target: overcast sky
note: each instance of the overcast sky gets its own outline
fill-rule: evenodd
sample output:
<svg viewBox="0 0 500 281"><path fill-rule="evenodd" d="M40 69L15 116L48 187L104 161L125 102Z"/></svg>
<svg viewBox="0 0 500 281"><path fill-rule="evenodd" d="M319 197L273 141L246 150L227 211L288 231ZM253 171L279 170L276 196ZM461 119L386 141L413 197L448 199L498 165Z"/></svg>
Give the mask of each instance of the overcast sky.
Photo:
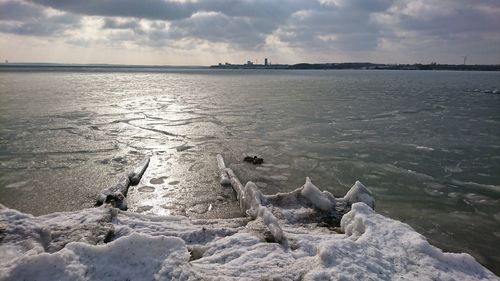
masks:
<svg viewBox="0 0 500 281"><path fill-rule="evenodd" d="M265 56L273 63L335 62L426 63L434 62L460 64L465 55L469 64L500 64L500 0L251 0L194 0L190 1L148 0L0 0L0 60L14 62L105 63L130 64L207 65L221 62L242 63L250 60L262 63Z"/></svg>

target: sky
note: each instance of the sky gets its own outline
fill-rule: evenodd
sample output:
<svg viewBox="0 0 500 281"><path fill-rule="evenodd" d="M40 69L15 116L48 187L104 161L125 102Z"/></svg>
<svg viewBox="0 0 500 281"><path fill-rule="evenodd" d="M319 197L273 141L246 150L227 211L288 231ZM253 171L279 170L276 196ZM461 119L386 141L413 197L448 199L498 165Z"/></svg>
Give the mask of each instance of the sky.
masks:
<svg viewBox="0 0 500 281"><path fill-rule="evenodd" d="M0 0L0 61L22 62L92 63L158 65L209 65L221 62L244 63L248 60L262 64L265 57L272 63L370 62L379 63L440 63L461 64L467 55L467 64L500 64L500 0L187 0Z"/></svg>

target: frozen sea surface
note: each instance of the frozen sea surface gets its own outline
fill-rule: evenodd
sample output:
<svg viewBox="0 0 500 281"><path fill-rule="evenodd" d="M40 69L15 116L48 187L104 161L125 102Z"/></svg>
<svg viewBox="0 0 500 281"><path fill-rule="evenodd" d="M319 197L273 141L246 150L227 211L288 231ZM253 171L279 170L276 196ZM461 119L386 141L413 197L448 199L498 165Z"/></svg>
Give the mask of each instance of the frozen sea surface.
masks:
<svg viewBox="0 0 500 281"><path fill-rule="evenodd" d="M242 216L233 191L220 187L215 155L221 153L243 182L251 180L266 194L290 191L302 184L307 175L317 184L335 195L344 194L358 178L371 189L377 202L376 212L409 224L436 245L449 251L467 252L496 273L500 274L500 225L500 95L483 92L500 88L500 74L475 72L349 71L217 71L207 70L129 71L115 72L111 69L99 71L76 71L0 72L0 203L29 214L42 215L60 211L75 211L93 206L97 192L114 183L119 175L147 155L151 155L151 163L140 183L129 191L128 202L131 211L145 214L168 215L184 215L195 219L237 218ZM263 166L255 166L241 161L244 154L259 155L265 159Z"/></svg>

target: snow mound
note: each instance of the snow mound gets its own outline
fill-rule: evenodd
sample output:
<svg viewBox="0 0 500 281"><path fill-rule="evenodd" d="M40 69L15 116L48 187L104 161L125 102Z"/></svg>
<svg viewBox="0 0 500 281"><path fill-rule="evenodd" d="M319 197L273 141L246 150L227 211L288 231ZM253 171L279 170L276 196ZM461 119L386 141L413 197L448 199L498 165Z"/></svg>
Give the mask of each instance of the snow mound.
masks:
<svg viewBox="0 0 500 281"><path fill-rule="evenodd" d="M9 278L13 280L31 280L35 277L39 280L142 280L147 276L157 279L178 277L182 275L182 266L188 264L189 254L183 240L175 237L158 236L154 237L144 234L134 233L128 236L120 238L112 243L95 246L80 242L71 243L59 252L52 254L45 253L25 258L11 272ZM123 270L132 266L135 270Z"/></svg>
<svg viewBox="0 0 500 281"><path fill-rule="evenodd" d="M297 280L499 280L496 276L478 263L468 254L445 253L431 245L408 225L377 214L366 204L359 202L352 205L351 211L344 215L341 221L341 227L345 234L339 234L326 227L319 227L313 224L290 224L280 221L287 243L270 243L263 236L265 216L259 216L254 220L247 218L220 220L192 220L185 217L161 217L131 213L105 206L68 213L59 213L38 217L27 215L1 206L0 213L1 230L0 259L0 280L208 280L251 280L262 279ZM88 231L101 223L112 227L112 234L106 241L102 239L99 231ZM61 229L77 229L75 235L56 236ZM64 246L57 250L49 248L54 242ZM56 242L51 237L58 237Z"/></svg>

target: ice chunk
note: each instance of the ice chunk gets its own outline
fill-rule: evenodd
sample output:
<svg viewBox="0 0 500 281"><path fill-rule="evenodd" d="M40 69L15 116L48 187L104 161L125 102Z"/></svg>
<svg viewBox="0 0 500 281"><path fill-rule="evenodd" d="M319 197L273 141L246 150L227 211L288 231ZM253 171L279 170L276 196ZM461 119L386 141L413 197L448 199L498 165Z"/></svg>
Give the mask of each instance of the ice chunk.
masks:
<svg viewBox="0 0 500 281"><path fill-rule="evenodd" d="M220 171L220 184L223 185L230 185L231 183L229 176L226 170L226 169Z"/></svg>
<svg viewBox="0 0 500 281"><path fill-rule="evenodd" d="M429 151L434 151L434 149L430 147L422 146L416 146L417 151L418 150L427 151L431 152Z"/></svg>
<svg viewBox="0 0 500 281"><path fill-rule="evenodd" d="M277 219L266 207L260 206L258 212L258 216L263 218L264 223L268 228L275 241L280 243L284 241L285 240L285 236L281 227Z"/></svg>
<svg viewBox="0 0 500 281"><path fill-rule="evenodd" d="M116 184L112 186L101 191L97 198L95 206L100 206L105 203L110 203L116 207L122 210L127 210L127 203L125 199L130 185L134 185L138 184L143 174L147 168L149 164L150 159L151 158L147 157L142 161L135 167L131 169L121 176Z"/></svg>
<svg viewBox="0 0 500 281"><path fill-rule="evenodd" d="M306 181L302 188L301 195L309 200L309 202L319 209L325 211L329 211L333 209L335 205L335 199L332 194L326 191L322 192L312 183L309 177L306 177Z"/></svg>
<svg viewBox="0 0 500 281"><path fill-rule="evenodd" d="M148 166L150 161L150 157L145 157L138 165L130 170L127 174L130 180L130 185L137 185L140 181L144 173Z"/></svg>
<svg viewBox="0 0 500 281"><path fill-rule="evenodd" d="M221 154L217 154L217 161L220 177L220 184L223 185L227 185L231 184L231 183L227 170L224 160Z"/></svg>
<svg viewBox="0 0 500 281"><path fill-rule="evenodd" d="M343 200L347 202L349 204L353 204L357 202L362 202L373 208L375 207L375 203L372 194L361 182L357 181L356 182L347 193L343 198Z"/></svg>
<svg viewBox="0 0 500 281"><path fill-rule="evenodd" d="M357 238L361 236L365 231L365 227L363 219L359 216L356 215L362 212L366 214L368 213L372 213L371 211L366 209L362 207L358 207L357 212L352 212L352 211L346 214L342 217L341 224L341 228L344 233L348 236L355 238Z"/></svg>
<svg viewBox="0 0 500 281"><path fill-rule="evenodd" d="M265 225L266 225L274 240L281 243L285 240L285 236L279 223L275 216L262 204L265 197L253 182L248 182L244 187L232 170L228 168L224 168L223 172L226 172L229 177L232 187L236 191L238 200L239 200L241 210L253 219L260 217L262 218ZM222 156L218 153L217 159L219 170L225 166Z"/></svg>
<svg viewBox="0 0 500 281"><path fill-rule="evenodd" d="M260 206L262 206L262 201L263 195L257 187L253 182L247 182L247 183L244 188L243 196L241 196L240 201L240 206L241 210L245 212L254 218L257 216L257 213Z"/></svg>
<svg viewBox="0 0 500 281"><path fill-rule="evenodd" d="M219 170L224 170L226 167L224 160L221 154L217 154L216 159L217 157L217 162Z"/></svg>
<svg viewBox="0 0 500 281"><path fill-rule="evenodd" d="M264 223L268 228L274 238L274 240L278 242L282 242L285 237L278 221L274 215L264 206L263 207L264 196L253 182L248 182L245 187L243 195L240 199L240 205L241 209L254 219L258 217L262 218Z"/></svg>
<svg viewBox="0 0 500 281"><path fill-rule="evenodd" d="M225 169L227 170L225 170L228 175L230 179L231 184L233 188L237 194L237 198L240 199L244 192L244 187L241 183L237 177L234 173L232 169L228 168Z"/></svg>

